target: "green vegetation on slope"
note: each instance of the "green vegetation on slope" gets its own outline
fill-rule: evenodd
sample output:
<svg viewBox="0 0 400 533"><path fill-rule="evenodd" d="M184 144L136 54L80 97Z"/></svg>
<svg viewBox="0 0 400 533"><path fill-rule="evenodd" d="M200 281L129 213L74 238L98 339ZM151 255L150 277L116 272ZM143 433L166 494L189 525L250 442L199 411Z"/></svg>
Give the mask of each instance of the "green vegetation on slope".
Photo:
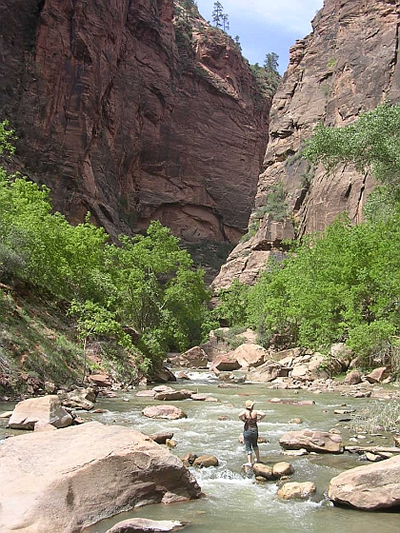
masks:
<svg viewBox="0 0 400 533"><path fill-rule="evenodd" d="M400 369L400 350L398 333L400 325L400 205L399 197L400 178L400 105L394 106L385 104L361 116L357 122L341 129L327 128L322 125L318 126L304 153L314 163L322 162L329 168L340 162L355 163L359 169L372 169L376 177L382 184L371 196L366 207L365 223L353 226L344 214L322 233L307 236L301 243L294 243L292 250L283 262L271 261L257 284L250 289L237 283L220 295L221 300L220 315L228 318L231 324L249 325L258 330L264 345L299 346L324 351L334 342L344 342L363 358L365 366L371 366L374 360L389 361Z"/></svg>
<svg viewBox="0 0 400 533"><path fill-rule="evenodd" d="M61 213L53 213L48 189L37 185L22 177L10 176L1 167L0 172L0 282L7 285L23 282L36 291L43 291L68 309L68 315L77 318L77 334L85 347L88 340L101 336L112 338L125 350L135 356L144 373L157 366L168 351L183 350L201 341L203 324L208 320L207 303L210 297L203 280L203 271L194 267L190 255L180 248L178 239L172 236L169 230L156 221L151 223L146 234L133 237L121 236L118 245L111 244L105 231L90 224L90 214L84 223L72 227ZM11 149L10 142L12 134L4 123L0 130L0 153ZM4 293L0 288L0 305L4 306ZM3 344L3 357L8 355L6 349Z"/></svg>

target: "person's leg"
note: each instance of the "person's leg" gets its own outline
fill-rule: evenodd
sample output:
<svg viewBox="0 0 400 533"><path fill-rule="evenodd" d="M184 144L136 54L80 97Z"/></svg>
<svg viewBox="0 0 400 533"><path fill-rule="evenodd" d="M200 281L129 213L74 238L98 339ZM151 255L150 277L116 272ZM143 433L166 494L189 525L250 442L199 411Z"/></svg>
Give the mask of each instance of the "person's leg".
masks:
<svg viewBox="0 0 400 533"><path fill-rule="evenodd" d="M253 433L251 434L250 443L251 447L250 452L250 461L248 462L252 462L251 459L251 451L254 451L257 460L257 457L259 461L259 455L257 456L258 450L257 441L257 435Z"/></svg>
<svg viewBox="0 0 400 533"><path fill-rule="evenodd" d="M251 435L245 432L244 435L244 441L246 450L247 458L247 462L250 466L252 463L252 450Z"/></svg>
<svg viewBox="0 0 400 533"><path fill-rule="evenodd" d="M255 457L255 462L260 462L260 458L259 449L257 445L254 449Z"/></svg>

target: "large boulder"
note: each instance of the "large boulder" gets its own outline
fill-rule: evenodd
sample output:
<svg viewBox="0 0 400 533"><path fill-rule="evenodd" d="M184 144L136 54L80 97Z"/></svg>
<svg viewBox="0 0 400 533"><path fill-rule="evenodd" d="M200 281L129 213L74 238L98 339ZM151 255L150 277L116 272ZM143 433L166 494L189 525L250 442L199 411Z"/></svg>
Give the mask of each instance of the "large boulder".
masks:
<svg viewBox="0 0 400 533"><path fill-rule="evenodd" d="M224 355L218 355L212 363L210 367L210 370L218 372L221 371L231 371L240 369L240 365L235 357L231 355L226 354Z"/></svg>
<svg viewBox="0 0 400 533"><path fill-rule="evenodd" d="M190 398L193 393L194 392L186 389L177 390L170 388L171 389L161 391L159 392L155 392L154 397L155 400L167 401L182 400Z"/></svg>
<svg viewBox="0 0 400 533"><path fill-rule="evenodd" d="M328 490L328 496L335 504L350 506L362 510L373 510L396 507L400 507L400 456L397 456L381 462L354 468L340 474L331 480Z"/></svg>
<svg viewBox="0 0 400 533"><path fill-rule="evenodd" d="M150 503L181 501L200 497L201 490L194 478L178 458L143 434L129 428L118 426L105 426L95 421L80 426L76 426L48 433L41 432L12 438L4 442L0 448L0 484L2 488L0 515L0 531L22 531L26 533L70 533L80 531L98 520L112 516L122 511Z"/></svg>
<svg viewBox="0 0 400 533"><path fill-rule="evenodd" d="M259 345L251 343L247 343L241 345L233 351L227 353L226 355L236 360L242 369L247 369L250 367L255 367L259 366L264 363L268 355L268 351L266 349Z"/></svg>
<svg viewBox="0 0 400 533"><path fill-rule="evenodd" d="M183 353L170 358L169 360L171 364L175 366L179 366L187 368L206 368L208 363L208 357L205 351L199 346L196 346Z"/></svg>
<svg viewBox="0 0 400 533"><path fill-rule="evenodd" d="M153 370L151 377L152 382L165 383L171 381L177 381L176 377L172 371L168 368L165 366L160 367L160 368Z"/></svg>
<svg viewBox="0 0 400 533"><path fill-rule="evenodd" d="M354 369L349 372L346 376L344 383L350 385L356 385L362 382L362 377L360 373L357 369Z"/></svg>
<svg viewBox="0 0 400 533"><path fill-rule="evenodd" d="M159 405L155 406L148 406L143 409L142 414L149 418L157 418L170 420L174 420L184 418L187 416L181 409L172 405Z"/></svg>
<svg viewBox="0 0 400 533"><path fill-rule="evenodd" d="M287 376L287 372L282 372L283 368L281 364L274 361L267 361L265 363L250 371L247 376L247 379L251 381L267 383L273 381L278 377L283 377Z"/></svg>
<svg viewBox="0 0 400 533"><path fill-rule="evenodd" d="M57 428L67 427L72 424L72 416L61 406L60 399L55 394L43 397L25 400L16 405L8 423L8 427L14 429L22 429L33 430L35 425L39 422L43 424L50 424Z"/></svg>
<svg viewBox="0 0 400 533"><path fill-rule="evenodd" d="M365 377L368 382L373 384L374 383L381 383L388 375L388 371L387 367L380 367L375 369L367 375Z"/></svg>
<svg viewBox="0 0 400 533"><path fill-rule="evenodd" d="M280 439L280 445L285 449L299 449L303 448L309 451L328 453L343 453L344 449L342 439L340 435L322 431L303 430L301 431L291 431L284 434Z"/></svg>

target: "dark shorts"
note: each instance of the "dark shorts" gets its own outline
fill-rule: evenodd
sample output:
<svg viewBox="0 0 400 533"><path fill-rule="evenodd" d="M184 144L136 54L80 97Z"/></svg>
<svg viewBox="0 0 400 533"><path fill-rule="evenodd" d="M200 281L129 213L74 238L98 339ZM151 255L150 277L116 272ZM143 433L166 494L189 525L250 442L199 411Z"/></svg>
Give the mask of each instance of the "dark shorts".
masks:
<svg viewBox="0 0 400 533"><path fill-rule="evenodd" d="M252 449L254 450L258 448L258 442L257 444L258 436L258 431L256 430L244 430L243 436L244 438L244 442L246 450L247 453L251 453Z"/></svg>

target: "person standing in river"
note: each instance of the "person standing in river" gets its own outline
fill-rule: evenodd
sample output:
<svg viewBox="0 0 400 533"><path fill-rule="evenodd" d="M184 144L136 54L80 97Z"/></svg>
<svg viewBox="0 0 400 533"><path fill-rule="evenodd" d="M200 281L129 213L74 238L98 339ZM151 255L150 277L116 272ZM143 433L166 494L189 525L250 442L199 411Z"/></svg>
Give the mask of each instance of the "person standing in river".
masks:
<svg viewBox="0 0 400 533"><path fill-rule="evenodd" d="M252 451L254 451L255 457L255 462L259 462L260 458L258 444L258 427L257 422L262 420L266 416L264 412L255 410L254 407L255 401L247 400L245 404L245 408L239 415L239 419L244 422L244 427L243 436L248 462L243 466L252 467Z"/></svg>

